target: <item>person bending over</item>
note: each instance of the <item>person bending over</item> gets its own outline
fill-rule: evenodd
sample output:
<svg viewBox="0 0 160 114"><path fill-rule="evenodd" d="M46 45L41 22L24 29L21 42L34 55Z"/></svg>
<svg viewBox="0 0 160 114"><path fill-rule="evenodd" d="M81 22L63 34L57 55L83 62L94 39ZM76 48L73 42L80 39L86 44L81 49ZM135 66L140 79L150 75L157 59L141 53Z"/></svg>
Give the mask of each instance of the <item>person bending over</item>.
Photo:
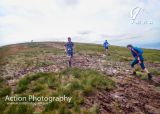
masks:
<svg viewBox="0 0 160 114"><path fill-rule="evenodd" d="M129 49L131 53L134 58L134 59L131 64L131 66L133 69L135 65L138 64L139 64L144 71L148 74L148 80L151 80L152 79L152 75L151 74L145 66L144 64L143 51L141 48L135 47L131 45L127 45L128 51ZM136 75L136 71L134 69L133 75Z"/></svg>

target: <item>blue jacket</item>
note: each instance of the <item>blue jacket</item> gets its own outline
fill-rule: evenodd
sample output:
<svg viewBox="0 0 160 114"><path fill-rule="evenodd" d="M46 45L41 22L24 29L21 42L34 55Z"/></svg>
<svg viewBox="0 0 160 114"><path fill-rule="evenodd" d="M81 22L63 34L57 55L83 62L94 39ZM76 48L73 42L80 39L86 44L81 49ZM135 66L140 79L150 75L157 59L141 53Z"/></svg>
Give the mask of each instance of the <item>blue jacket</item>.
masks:
<svg viewBox="0 0 160 114"><path fill-rule="evenodd" d="M109 44L106 40L103 45L105 47L103 48L108 48Z"/></svg>
<svg viewBox="0 0 160 114"><path fill-rule="evenodd" d="M137 47L133 47L131 50L131 53L135 59L138 59L139 56L140 60L143 60L144 59L142 55L143 54L143 50Z"/></svg>
<svg viewBox="0 0 160 114"><path fill-rule="evenodd" d="M73 48L74 44L73 42L67 42L65 45L66 48L68 53L71 52L73 52Z"/></svg>

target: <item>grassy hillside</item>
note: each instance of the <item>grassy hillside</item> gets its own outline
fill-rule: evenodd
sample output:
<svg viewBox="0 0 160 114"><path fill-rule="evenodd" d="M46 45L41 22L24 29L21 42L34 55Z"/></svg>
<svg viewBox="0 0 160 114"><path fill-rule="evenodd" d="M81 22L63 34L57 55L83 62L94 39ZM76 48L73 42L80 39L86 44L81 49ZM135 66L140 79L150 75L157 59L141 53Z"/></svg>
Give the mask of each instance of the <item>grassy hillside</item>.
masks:
<svg viewBox="0 0 160 114"><path fill-rule="evenodd" d="M110 49L110 56L111 60L123 60L121 61L125 60L124 61L128 60L132 60L132 58L130 52L126 49L128 48L117 46L110 46L109 51ZM104 52L104 47L103 49L102 45L85 44L84 44L77 44L76 46L76 50L81 53L92 54L103 54ZM146 61L156 63L160 63L160 50L147 49L143 49L144 51L144 57Z"/></svg>
<svg viewBox="0 0 160 114"><path fill-rule="evenodd" d="M84 97L90 95L94 94L98 91L101 90L105 90L109 91L115 87L115 82L110 79L95 71L89 69L84 71L84 70L79 69L75 68L77 69L71 69L69 70L67 69L61 72L57 73L40 73L32 75L29 75L21 79L18 83L15 89L13 94L15 95L15 94L19 96L26 96L30 95L50 97L51 96L55 97L58 96L62 96L64 95L72 98L71 102L57 102L55 101L42 106L36 107L37 106L27 105L23 105L16 101L20 104L18 105L7 105L6 102L1 102L0 106L1 108L1 112L3 112L7 114L28 114L39 111L42 113L53 114L60 114L58 113L65 114L69 114L74 113L72 114L79 113L87 113L89 114L96 113L97 109L93 110L91 109L95 107L92 107L89 109L82 108L82 107L84 103ZM4 85L3 81L0 82L1 86L2 86L0 94L2 101L4 100L6 95L12 95L11 92L11 88L9 87L4 86ZM27 102L32 102L28 100Z"/></svg>
<svg viewBox="0 0 160 114"><path fill-rule="evenodd" d="M64 52L63 48L60 49L59 47L55 48L55 47L58 43L52 45L52 43L49 44L49 45L46 43L30 43L26 44L12 45L8 46L0 47L0 52L1 52L0 56L1 60L0 63L2 64L8 61L6 60L9 59L16 59L18 56L18 60L22 58L23 60L27 59L29 61L28 57L29 58L43 56L43 57L49 55L63 55L64 53ZM87 44L78 44L80 43L76 44L75 53L91 55L104 54L104 49L101 45ZM117 60L117 61L121 60L124 61L128 60L128 61L132 60L132 58L129 52L125 47L115 46L110 46L109 51L110 49L110 57L108 57L112 60ZM160 54L160 50L146 49L144 49L144 56L145 60L149 62L158 63L160 62L160 57L159 59ZM63 43L59 43L60 46L63 46Z"/></svg>
<svg viewBox="0 0 160 114"><path fill-rule="evenodd" d="M157 112L160 105L156 102L159 102L160 90L159 86L151 83L146 82L146 74L140 72L139 66L136 67L138 75L142 78L138 79L130 75L132 71L130 68L130 63L133 59L130 54L130 53L125 47L113 46L109 46L109 51L110 55L106 56L104 48L100 45L75 43L75 58L72 69L67 69L67 59L63 47L64 43L45 42L43 43L32 43L18 44L5 46L0 48L0 114L30 114L34 113L39 114L96 114L103 113L101 114L114 113L130 113L131 107L133 106L132 112L147 113ZM5 95L14 96L29 96L27 95L44 96L52 97L65 95L73 98L72 99L71 102L54 102L46 104L42 104L32 105L35 103L29 104L23 104L19 101L18 104L8 104L5 101ZM154 76L155 78L160 77L160 50L156 50L144 49L144 56L146 65ZM140 98L143 100L137 103L136 105L134 100ZM139 91L143 91L146 93L140 93L139 95ZM146 103L146 98L148 99L148 103ZM152 93L148 88L152 89ZM143 96L146 94L147 97ZM129 90L133 90L133 92Z"/></svg>

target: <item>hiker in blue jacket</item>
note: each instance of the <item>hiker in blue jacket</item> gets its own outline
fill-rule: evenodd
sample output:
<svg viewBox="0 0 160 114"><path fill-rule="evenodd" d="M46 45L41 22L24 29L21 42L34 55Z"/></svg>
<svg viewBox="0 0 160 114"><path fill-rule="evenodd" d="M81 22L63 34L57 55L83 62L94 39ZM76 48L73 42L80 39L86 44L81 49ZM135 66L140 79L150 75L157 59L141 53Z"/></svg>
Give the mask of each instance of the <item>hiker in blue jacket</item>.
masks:
<svg viewBox="0 0 160 114"><path fill-rule="evenodd" d="M108 52L109 44L107 40L106 39L103 45L105 49L107 54L110 54Z"/></svg>
<svg viewBox="0 0 160 114"><path fill-rule="evenodd" d="M74 49L74 43L72 42L70 37L68 37L68 42L64 45L66 54L67 54L68 58L69 67L71 67L73 55L73 50L74 52L73 47Z"/></svg>
<svg viewBox="0 0 160 114"><path fill-rule="evenodd" d="M139 64L144 71L146 71L146 72L148 75L148 80L151 80L152 78L152 76L147 69L144 64L143 51L143 50L137 47L133 47L132 45L127 45L128 51L129 49L131 53L134 58L134 59L131 64L131 67L134 68L134 65ZM136 73L134 70L133 75L136 75Z"/></svg>

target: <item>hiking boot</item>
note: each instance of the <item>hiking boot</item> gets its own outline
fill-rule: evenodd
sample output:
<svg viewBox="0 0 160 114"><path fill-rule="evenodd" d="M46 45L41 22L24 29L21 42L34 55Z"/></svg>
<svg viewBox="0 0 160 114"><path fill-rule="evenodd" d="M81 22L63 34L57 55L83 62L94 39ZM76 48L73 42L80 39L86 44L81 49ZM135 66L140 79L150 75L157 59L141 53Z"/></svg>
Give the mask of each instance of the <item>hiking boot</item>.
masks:
<svg viewBox="0 0 160 114"><path fill-rule="evenodd" d="M148 80L152 80L152 76L151 73L148 73Z"/></svg>
<svg viewBox="0 0 160 114"><path fill-rule="evenodd" d="M132 74L132 75L136 75L136 74L135 70Z"/></svg>

